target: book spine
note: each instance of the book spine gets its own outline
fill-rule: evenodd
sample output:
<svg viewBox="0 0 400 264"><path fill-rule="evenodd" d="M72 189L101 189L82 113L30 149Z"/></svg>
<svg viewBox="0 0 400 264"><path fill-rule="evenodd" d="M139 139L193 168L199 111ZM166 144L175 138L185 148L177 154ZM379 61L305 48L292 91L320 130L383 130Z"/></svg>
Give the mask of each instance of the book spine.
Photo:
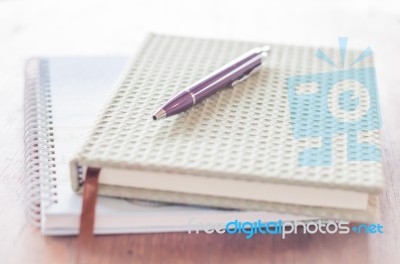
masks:
<svg viewBox="0 0 400 264"><path fill-rule="evenodd" d="M48 61L37 58L33 58L26 63L25 72L24 122L25 165L26 193L26 199L28 218L33 225L40 226L41 222L41 215L43 208L57 202L54 145L50 84L48 69Z"/></svg>

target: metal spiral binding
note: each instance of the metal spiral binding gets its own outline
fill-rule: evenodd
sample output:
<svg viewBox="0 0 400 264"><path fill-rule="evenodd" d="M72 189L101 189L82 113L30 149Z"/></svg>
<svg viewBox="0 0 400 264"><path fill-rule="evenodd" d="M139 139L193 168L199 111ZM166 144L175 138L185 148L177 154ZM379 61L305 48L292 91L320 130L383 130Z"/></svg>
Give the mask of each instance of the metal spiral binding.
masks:
<svg viewBox="0 0 400 264"><path fill-rule="evenodd" d="M32 59L27 62L25 73L25 87L24 110L25 130L24 134L25 152L25 159L26 195L28 210L28 217L31 223L40 227L42 209L52 204L57 202L54 145L53 126L50 89L48 71L48 62L40 59Z"/></svg>

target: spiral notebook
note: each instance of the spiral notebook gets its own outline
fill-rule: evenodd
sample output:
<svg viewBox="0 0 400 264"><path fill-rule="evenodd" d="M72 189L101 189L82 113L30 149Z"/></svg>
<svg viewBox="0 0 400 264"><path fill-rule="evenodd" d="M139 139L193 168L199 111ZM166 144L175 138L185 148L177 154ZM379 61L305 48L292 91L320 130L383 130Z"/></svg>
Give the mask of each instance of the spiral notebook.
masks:
<svg viewBox="0 0 400 264"><path fill-rule="evenodd" d="M373 60L369 53L347 49L347 54L341 49L282 45L237 41L194 38L152 34L120 80L115 91L106 104L89 137L71 162L71 176L74 190L80 192L84 187L87 168L98 169L99 193L103 195L249 210L261 210L357 221L374 221L378 220L377 197L384 187L379 142L380 117ZM158 121L151 120L152 112L169 98L192 83L252 48L267 45L271 45L271 53L261 71L233 88L221 91L181 114Z"/></svg>
<svg viewBox="0 0 400 264"><path fill-rule="evenodd" d="M51 58L35 58L28 61L26 65L25 110L25 146L28 213L31 222L40 227L43 233L47 235L69 235L78 233L82 199L71 188L68 165L69 158L78 147L91 124L96 116L129 59L121 57L53 57ZM97 210L95 229L95 234L103 234L182 231L191 230L201 223L222 223L236 219L250 220L263 219L300 219L297 217L280 214L253 212L243 212L177 205L153 203L129 199L124 199L100 197L97 204Z"/></svg>

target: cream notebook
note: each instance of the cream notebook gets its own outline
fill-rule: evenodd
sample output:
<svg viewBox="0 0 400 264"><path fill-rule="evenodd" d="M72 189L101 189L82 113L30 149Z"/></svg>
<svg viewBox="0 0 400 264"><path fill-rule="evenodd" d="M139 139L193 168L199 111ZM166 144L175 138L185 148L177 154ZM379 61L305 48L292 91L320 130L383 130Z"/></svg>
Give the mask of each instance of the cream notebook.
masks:
<svg viewBox="0 0 400 264"><path fill-rule="evenodd" d="M182 114L155 122L151 117L152 112L170 97L193 82L251 48L267 44L261 43L191 38L159 35L151 35L140 52L118 83L114 92L106 104L89 137L70 164L73 189L79 192L84 184L85 171L89 167L101 167L99 193L104 195L248 210L262 210L358 221L373 221L377 219L377 196L383 187L383 181L379 144L380 116L372 56L360 56L361 52L347 50L346 62L338 49L321 49L297 46L271 45L271 54L261 71L236 87L222 91ZM334 67L342 61L342 68Z"/></svg>

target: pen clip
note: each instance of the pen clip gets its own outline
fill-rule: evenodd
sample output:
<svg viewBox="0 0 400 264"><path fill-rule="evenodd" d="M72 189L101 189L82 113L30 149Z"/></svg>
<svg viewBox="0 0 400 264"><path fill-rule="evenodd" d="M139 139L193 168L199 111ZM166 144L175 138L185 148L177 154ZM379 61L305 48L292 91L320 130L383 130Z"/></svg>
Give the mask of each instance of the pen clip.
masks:
<svg viewBox="0 0 400 264"><path fill-rule="evenodd" d="M233 87L237 85L239 83L245 80L250 76L258 72L261 68L261 64L259 65L253 69L248 73L244 75L238 79L232 82L231 85Z"/></svg>

